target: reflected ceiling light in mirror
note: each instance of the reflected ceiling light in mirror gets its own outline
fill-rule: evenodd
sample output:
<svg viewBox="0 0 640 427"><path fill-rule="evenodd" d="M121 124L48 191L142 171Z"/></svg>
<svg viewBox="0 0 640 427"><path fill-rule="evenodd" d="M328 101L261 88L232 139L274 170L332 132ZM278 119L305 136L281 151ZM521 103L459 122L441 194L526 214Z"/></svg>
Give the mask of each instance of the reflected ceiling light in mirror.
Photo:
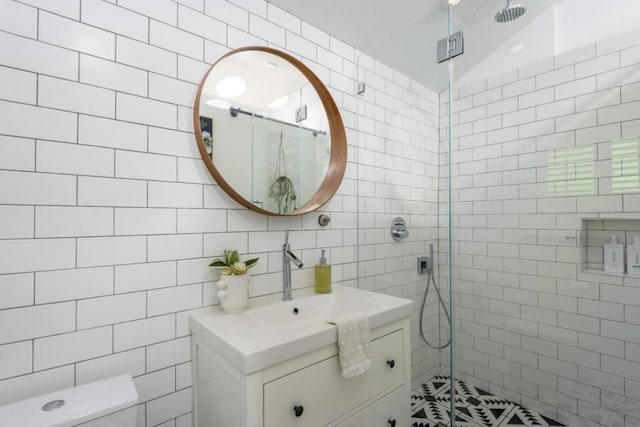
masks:
<svg viewBox="0 0 640 427"><path fill-rule="evenodd" d="M273 109L278 108L284 105L288 100L288 96L285 95L285 96L279 98L267 105L268 108Z"/></svg>
<svg viewBox="0 0 640 427"><path fill-rule="evenodd" d="M218 99L211 99L206 102L207 105L220 108L223 109L228 109L232 106L231 105L230 103L224 100Z"/></svg>
<svg viewBox="0 0 640 427"><path fill-rule="evenodd" d="M247 86L245 80L238 76L234 75L230 75L225 77L224 77L217 83L216 88L217 92L222 96L231 98L239 96L245 93Z"/></svg>
<svg viewBox="0 0 640 427"><path fill-rule="evenodd" d="M524 48L526 43L520 42L511 47L510 52L510 53L514 55L520 53Z"/></svg>

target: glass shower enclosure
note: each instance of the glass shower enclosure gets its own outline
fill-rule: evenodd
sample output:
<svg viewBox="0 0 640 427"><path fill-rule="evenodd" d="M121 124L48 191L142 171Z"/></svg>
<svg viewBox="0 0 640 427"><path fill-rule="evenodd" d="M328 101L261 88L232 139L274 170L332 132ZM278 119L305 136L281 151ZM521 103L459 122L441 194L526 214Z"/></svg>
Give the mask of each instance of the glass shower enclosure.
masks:
<svg viewBox="0 0 640 427"><path fill-rule="evenodd" d="M428 35L419 43L425 63L420 72L408 78L389 55L387 64L377 60L386 46L380 43L357 57L358 79L366 88L356 99L358 236L357 241L358 286L413 299L412 338L413 411L423 406L425 397L440 409L440 419L427 409L414 422L429 425L497 425L640 426L640 276L634 273L635 260L625 258L625 272L612 272L605 262L605 247L613 235L626 249L640 232L640 3L632 1L603 2L594 0L521 0L523 11L514 2L462 0L436 10L384 42L398 46L402 36ZM464 53L440 64L435 61L437 40L460 32L464 35ZM386 233L393 217L404 217L411 236L397 243ZM433 278L418 272L418 257L428 256L433 245ZM416 55L407 44L397 54Z"/></svg>

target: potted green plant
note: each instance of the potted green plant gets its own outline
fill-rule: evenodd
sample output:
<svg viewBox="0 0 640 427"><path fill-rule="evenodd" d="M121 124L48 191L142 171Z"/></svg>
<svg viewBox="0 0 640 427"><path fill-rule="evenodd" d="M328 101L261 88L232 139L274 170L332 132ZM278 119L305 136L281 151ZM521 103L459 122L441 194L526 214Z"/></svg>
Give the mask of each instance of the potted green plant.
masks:
<svg viewBox="0 0 640 427"><path fill-rule="evenodd" d="M273 200L277 207L279 214L283 214L294 210L297 197L295 192L294 183L287 175L284 147L284 130L281 130L274 172L274 179L268 190L269 197Z"/></svg>
<svg viewBox="0 0 640 427"><path fill-rule="evenodd" d="M224 259L214 259L208 266L220 269L220 275L221 279L217 284L217 296L223 310L227 313L239 313L245 310L248 303L248 299L250 279L249 269L257 264L259 258L255 258L242 262L239 255L238 250L224 250Z"/></svg>
<svg viewBox="0 0 640 427"><path fill-rule="evenodd" d="M269 197L272 198L277 206L279 214L287 213L295 209L295 202L297 197L295 193L294 184L290 178L285 175L276 178L269 188Z"/></svg>

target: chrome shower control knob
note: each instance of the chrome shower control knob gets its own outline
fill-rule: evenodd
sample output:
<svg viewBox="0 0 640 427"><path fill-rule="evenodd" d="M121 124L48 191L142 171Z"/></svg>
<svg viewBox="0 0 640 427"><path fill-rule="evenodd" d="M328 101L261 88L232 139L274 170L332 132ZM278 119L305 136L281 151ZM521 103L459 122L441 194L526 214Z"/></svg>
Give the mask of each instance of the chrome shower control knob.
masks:
<svg viewBox="0 0 640 427"><path fill-rule="evenodd" d="M401 217L396 217L392 219L391 228L391 235L394 241L401 241L405 239L409 236L409 232L407 228L405 220Z"/></svg>

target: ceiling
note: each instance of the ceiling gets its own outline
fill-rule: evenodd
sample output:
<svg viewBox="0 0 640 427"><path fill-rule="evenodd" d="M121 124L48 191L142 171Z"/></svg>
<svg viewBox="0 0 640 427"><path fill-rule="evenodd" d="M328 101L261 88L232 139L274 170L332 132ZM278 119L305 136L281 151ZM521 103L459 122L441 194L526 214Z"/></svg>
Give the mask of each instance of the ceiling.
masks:
<svg viewBox="0 0 640 427"><path fill-rule="evenodd" d="M452 33L460 30L464 32L465 53L454 60L454 80L460 84L472 82L498 73L504 70L535 62L583 45L638 29L640 25L640 0L618 0L614 2L598 0L514 0L527 6L527 12L519 19L509 23L499 24L494 21L494 14L505 6L506 0L462 0L452 8L451 25ZM360 51L424 84L439 93L448 86L448 63L436 64L436 45L438 40L446 36L448 29L448 0L325 0L321 1L301 0L268 0L273 4L300 18L304 21L353 46Z"/></svg>

